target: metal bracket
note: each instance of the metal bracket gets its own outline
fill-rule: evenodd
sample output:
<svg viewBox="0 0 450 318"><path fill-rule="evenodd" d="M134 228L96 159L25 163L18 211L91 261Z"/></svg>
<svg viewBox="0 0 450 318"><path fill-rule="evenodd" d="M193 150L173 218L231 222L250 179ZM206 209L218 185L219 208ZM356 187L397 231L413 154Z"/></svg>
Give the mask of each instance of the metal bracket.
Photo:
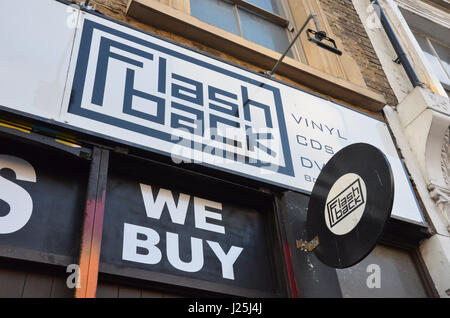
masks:
<svg viewBox="0 0 450 318"><path fill-rule="evenodd" d="M339 50L334 39L332 39L326 35L325 31L315 31L311 29L307 29L307 37L308 41L314 43L320 47L340 56L342 55L342 51ZM331 44L328 44L323 41L325 41Z"/></svg>
<svg viewBox="0 0 450 318"><path fill-rule="evenodd" d="M271 77L274 77L274 75L282 61L289 51L302 32L306 27L311 19L313 19L316 26L317 31L321 31L317 17L317 13L313 12L308 16L308 17L303 25L299 30L295 36L291 41L289 45L274 66L270 71L265 72L265 74Z"/></svg>
<svg viewBox="0 0 450 318"><path fill-rule="evenodd" d="M129 152L130 151L126 148L121 147L117 146L115 147L114 148L114 152L127 155Z"/></svg>
<svg viewBox="0 0 450 318"><path fill-rule="evenodd" d="M80 6L82 6L86 9L88 10L92 10L93 8L93 6L89 5L90 0L85 0L87 1L80 2Z"/></svg>
<svg viewBox="0 0 450 318"><path fill-rule="evenodd" d="M296 244L297 248L305 252L310 252L314 250L319 244L319 240L318 236L316 236L309 242L302 240L296 240Z"/></svg>
<svg viewBox="0 0 450 318"><path fill-rule="evenodd" d="M293 32L295 31L295 28L293 24L291 23L293 22L289 22L288 26L287 27L288 31L292 33Z"/></svg>

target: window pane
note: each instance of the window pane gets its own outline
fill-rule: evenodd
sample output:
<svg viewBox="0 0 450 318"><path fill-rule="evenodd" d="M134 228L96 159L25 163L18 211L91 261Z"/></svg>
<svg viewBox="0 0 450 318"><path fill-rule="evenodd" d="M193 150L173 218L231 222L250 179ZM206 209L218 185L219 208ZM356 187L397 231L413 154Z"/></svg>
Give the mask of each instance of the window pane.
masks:
<svg viewBox="0 0 450 318"><path fill-rule="evenodd" d="M284 13L282 9L281 8L281 4L279 0L246 0L246 1L262 8L268 11L284 17Z"/></svg>
<svg viewBox="0 0 450 318"><path fill-rule="evenodd" d="M238 35L240 35L239 29L237 23L233 5L229 3L222 0L191 0L190 5L191 11L191 15L203 21L220 28Z"/></svg>
<svg viewBox="0 0 450 318"><path fill-rule="evenodd" d="M404 298L408 297L417 298L427 297L419 276L410 254L406 251L389 247L378 245L363 261L349 268L336 270L341 288L343 297L361 298L366 297L370 297L391 298L400 297ZM376 283L379 276L379 284Z"/></svg>
<svg viewBox="0 0 450 318"><path fill-rule="evenodd" d="M247 11L243 8L239 7L239 15L244 39L245 38L256 43L280 53L283 53L285 49L289 46L289 43L285 28L284 28L261 17ZM287 56L293 57L293 55L290 51Z"/></svg>
<svg viewBox="0 0 450 318"><path fill-rule="evenodd" d="M441 66L438 59L434 54L427 41L426 38L416 32L413 32L413 33L417 40L422 50L428 61L433 73L441 82L446 83L448 82L448 78Z"/></svg>
<svg viewBox="0 0 450 318"><path fill-rule="evenodd" d="M442 64L447 74L447 79L446 84L450 85L450 80L448 76L449 76L450 72L450 49L432 40L432 44L437 53Z"/></svg>

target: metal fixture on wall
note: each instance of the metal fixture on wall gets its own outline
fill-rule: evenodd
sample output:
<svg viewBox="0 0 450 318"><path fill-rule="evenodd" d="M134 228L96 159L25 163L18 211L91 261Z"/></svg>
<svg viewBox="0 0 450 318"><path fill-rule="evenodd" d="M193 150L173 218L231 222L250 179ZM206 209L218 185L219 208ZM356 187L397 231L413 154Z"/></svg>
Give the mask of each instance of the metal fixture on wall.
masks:
<svg viewBox="0 0 450 318"><path fill-rule="evenodd" d="M274 75L282 61L289 51L295 42L306 27L310 20L313 19L316 27L316 31L311 29L307 29L308 40L313 43L314 43L320 47L338 55L342 55L342 53L337 47L335 41L327 36L325 31L321 31L317 17L317 13L312 12L309 16L287 48L275 65L271 70L265 73L270 76ZM327 41L333 45L328 44L322 41Z"/></svg>
<svg viewBox="0 0 450 318"><path fill-rule="evenodd" d="M90 0L86 0L86 1L80 3L80 5L89 10L93 9L93 7L89 5Z"/></svg>

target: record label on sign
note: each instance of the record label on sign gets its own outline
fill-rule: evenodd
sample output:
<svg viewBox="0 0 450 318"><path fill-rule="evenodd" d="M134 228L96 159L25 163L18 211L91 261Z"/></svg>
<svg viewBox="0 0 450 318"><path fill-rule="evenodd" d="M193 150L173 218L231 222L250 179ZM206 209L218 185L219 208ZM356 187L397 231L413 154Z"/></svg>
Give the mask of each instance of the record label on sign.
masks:
<svg viewBox="0 0 450 318"><path fill-rule="evenodd" d="M337 235L342 235L346 234L355 228L363 215L366 204L367 190L363 179L359 175L352 173L348 173L339 178L333 185L327 197L325 208L325 221L330 231Z"/></svg>
<svg viewBox="0 0 450 318"><path fill-rule="evenodd" d="M382 234L390 216L394 198L394 184L393 177L389 162L383 153L377 148L368 144L358 143L346 147L335 154L323 168L314 186L308 206L307 223L308 240L318 237L320 243L313 251L323 263L336 268L343 268L351 266L359 262L373 250Z"/></svg>

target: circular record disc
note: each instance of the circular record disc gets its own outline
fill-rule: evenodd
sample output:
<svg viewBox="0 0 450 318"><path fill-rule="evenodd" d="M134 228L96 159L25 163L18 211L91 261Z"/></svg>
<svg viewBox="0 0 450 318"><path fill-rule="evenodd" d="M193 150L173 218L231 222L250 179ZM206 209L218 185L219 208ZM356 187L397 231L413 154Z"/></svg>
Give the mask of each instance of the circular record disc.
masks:
<svg viewBox="0 0 450 318"><path fill-rule="evenodd" d="M368 255L376 245L384 230L386 224L390 217L394 196L394 181L390 165L384 154L376 147L363 143L357 143L346 147L335 154L327 163L322 170L315 183L309 202L307 216L307 228L308 242L317 236L320 244L313 250L317 257L325 264L335 268L345 268L356 264Z"/></svg>

